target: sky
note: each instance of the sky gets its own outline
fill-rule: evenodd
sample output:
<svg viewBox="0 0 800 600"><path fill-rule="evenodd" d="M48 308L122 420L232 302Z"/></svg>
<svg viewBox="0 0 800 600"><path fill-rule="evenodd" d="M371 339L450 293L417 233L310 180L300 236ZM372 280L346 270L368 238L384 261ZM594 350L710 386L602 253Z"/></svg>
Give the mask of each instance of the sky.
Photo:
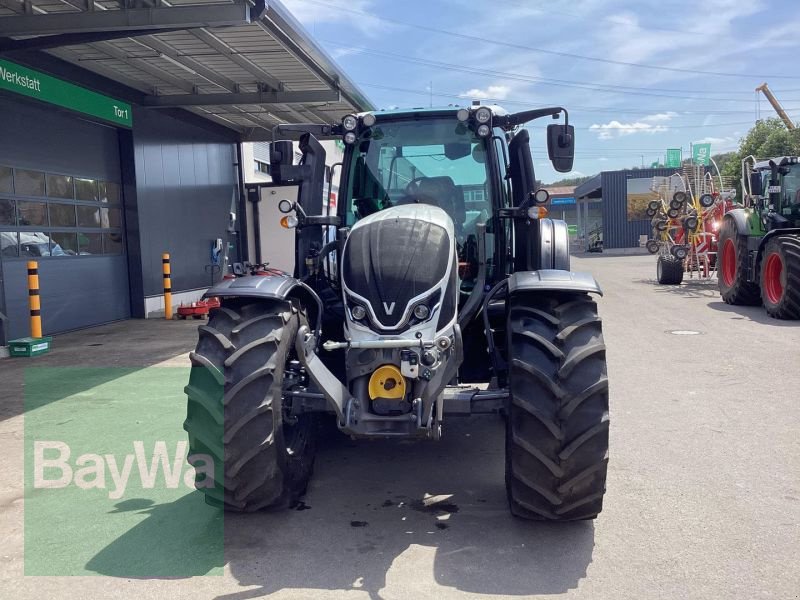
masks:
<svg viewBox="0 0 800 600"><path fill-rule="evenodd" d="M496 0L489 2L454 0L282 0L285 5L378 108L465 105L476 99L499 104L511 112L542 106L564 105L576 130L576 157L572 174L557 174L547 162L543 119L530 126L536 177L547 183L566 176L577 176L663 161L666 148L682 148L686 157L691 143L710 142L712 154L735 149L758 115L764 118L775 115L765 99L756 100L755 87L766 81L793 119L800 121L800 2L793 0L700 0Z"/></svg>

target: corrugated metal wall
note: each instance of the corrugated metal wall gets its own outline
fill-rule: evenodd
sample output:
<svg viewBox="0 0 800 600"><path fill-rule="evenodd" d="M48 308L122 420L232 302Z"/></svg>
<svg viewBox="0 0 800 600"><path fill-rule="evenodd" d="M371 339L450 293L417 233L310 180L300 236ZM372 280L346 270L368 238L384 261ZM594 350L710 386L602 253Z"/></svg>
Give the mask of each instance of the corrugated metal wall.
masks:
<svg viewBox="0 0 800 600"><path fill-rule="evenodd" d="M204 269L211 261L211 241L220 237L226 244L228 217L236 189L235 164L235 144L200 128L153 111L134 108L134 129L133 136L136 176L136 192L138 208L142 287L145 296L159 295L163 288L161 256L164 251L171 254L172 286L174 293L209 286L210 276Z"/></svg>
<svg viewBox="0 0 800 600"><path fill-rule="evenodd" d="M639 247L639 235L651 234L651 223L649 219L645 220L628 221L627 212L627 182L629 178L652 178L656 176L669 176L679 170L673 168L647 169L603 172L601 175L604 248L624 248Z"/></svg>

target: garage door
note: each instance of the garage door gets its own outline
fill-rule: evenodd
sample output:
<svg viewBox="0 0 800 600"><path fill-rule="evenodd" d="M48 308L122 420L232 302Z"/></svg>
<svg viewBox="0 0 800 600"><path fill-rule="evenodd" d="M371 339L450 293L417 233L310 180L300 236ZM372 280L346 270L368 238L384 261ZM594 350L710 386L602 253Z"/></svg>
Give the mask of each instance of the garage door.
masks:
<svg viewBox="0 0 800 600"><path fill-rule="evenodd" d="M0 97L0 114L13 115L0 130L0 251L2 255L5 304L9 319L9 334L11 338L28 335L26 272L28 260L37 260L39 264L43 328L46 335L130 317L130 306L124 232L123 198L120 182L118 135L116 129L81 120L67 113L49 110Z"/></svg>

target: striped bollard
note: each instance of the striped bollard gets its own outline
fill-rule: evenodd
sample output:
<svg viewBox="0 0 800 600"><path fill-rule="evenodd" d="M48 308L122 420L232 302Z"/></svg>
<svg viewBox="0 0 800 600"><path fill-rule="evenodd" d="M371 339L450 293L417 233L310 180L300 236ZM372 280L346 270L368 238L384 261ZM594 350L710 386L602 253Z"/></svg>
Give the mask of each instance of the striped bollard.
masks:
<svg viewBox="0 0 800 600"><path fill-rule="evenodd" d="M170 257L169 253L164 253L162 256L163 282L164 305L165 311L165 319L171 320L173 315L171 293L171 276Z"/></svg>
<svg viewBox="0 0 800 600"><path fill-rule="evenodd" d="M41 311L39 283L38 270L38 265L37 261L28 261L27 265L29 301L31 338L42 338Z"/></svg>

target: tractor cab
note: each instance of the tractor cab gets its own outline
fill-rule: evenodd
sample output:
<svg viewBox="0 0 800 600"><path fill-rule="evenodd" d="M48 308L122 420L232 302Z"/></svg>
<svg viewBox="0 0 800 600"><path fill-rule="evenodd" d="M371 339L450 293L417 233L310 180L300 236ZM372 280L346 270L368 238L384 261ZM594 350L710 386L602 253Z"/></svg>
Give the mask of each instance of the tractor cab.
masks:
<svg viewBox="0 0 800 600"><path fill-rule="evenodd" d="M750 196L757 209L761 214L762 224L767 231L789 227L800 227L800 159L795 156L784 156L766 160L755 162L750 172L749 183Z"/></svg>
<svg viewBox="0 0 800 600"><path fill-rule="evenodd" d="M523 244L514 247L514 216L520 216L530 226L530 216L545 217L548 195L543 189L537 196L527 132L517 130L526 121L545 116L558 117L563 110L559 108L510 114L498 106L474 106L470 108L443 108L384 111L344 117L341 128L345 150L340 186L339 218L345 227L352 227L361 219L392 207L415 204L426 204L441 208L453 222L458 258L458 270L462 299L473 289L480 276L481 266L486 268L484 285L503 278L522 265L515 263L516 250L525 255ZM570 171L574 135L573 128L566 123L549 127L551 156L558 171ZM519 231L520 241L529 237L526 232ZM519 215L512 211L515 206L523 210ZM486 256L485 265L480 264L483 252Z"/></svg>

